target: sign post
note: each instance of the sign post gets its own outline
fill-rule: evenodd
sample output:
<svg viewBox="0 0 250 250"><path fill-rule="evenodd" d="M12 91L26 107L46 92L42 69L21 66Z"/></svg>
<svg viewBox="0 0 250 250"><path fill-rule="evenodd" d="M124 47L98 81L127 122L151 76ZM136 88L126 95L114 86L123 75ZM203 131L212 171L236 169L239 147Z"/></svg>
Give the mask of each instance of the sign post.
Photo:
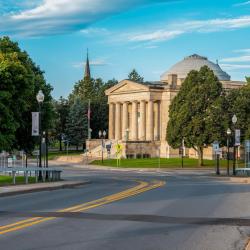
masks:
<svg viewBox="0 0 250 250"><path fill-rule="evenodd" d="M245 168L250 168L250 140L246 140L245 143Z"/></svg>
<svg viewBox="0 0 250 250"><path fill-rule="evenodd" d="M219 142L217 141L216 140L213 144L213 150L215 154L216 164L216 175L220 175L220 164L219 166L220 160L219 162L220 158L220 155L222 151L219 146Z"/></svg>
<svg viewBox="0 0 250 250"><path fill-rule="evenodd" d="M122 145L118 143L116 146L116 152L117 162L117 166L118 168L121 164L122 149Z"/></svg>

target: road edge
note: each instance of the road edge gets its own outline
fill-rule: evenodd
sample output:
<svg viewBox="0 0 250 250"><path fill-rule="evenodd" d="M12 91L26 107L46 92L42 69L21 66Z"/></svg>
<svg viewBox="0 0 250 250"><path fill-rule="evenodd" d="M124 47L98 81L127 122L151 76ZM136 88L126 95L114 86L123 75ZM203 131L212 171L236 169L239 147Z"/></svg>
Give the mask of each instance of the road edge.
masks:
<svg viewBox="0 0 250 250"><path fill-rule="evenodd" d="M92 182L88 180L86 181L71 183L66 183L64 182L63 184L55 186L44 187L32 188L24 190L18 190L2 193L0 193L0 197L5 197L19 195L23 194L39 192L46 191L50 191L67 188L71 188L85 185L90 183Z"/></svg>

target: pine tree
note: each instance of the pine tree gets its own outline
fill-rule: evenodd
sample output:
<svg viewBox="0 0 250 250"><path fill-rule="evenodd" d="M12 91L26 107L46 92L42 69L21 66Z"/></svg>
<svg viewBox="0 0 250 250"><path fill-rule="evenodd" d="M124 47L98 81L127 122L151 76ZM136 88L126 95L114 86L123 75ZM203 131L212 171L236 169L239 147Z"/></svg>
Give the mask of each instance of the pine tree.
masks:
<svg viewBox="0 0 250 250"><path fill-rule="evenodd" d="M144 82L144 78L141 76L139 74L136 70L137 69L134 69L129 73L128 78L128 79L136 82L142 83Z"/></svg>
<svg viewBox="0 0 250 250"><path fill-rule="evenodd" d="M83 103L79 98L76 98L73 104L70 108L69 113L66 124L66 135L71 145L75 145L78 151L79 144L80 145L84 145L85 140L87 139L88 131L88 125L87 110L88 108L87 103Z"/></svg>

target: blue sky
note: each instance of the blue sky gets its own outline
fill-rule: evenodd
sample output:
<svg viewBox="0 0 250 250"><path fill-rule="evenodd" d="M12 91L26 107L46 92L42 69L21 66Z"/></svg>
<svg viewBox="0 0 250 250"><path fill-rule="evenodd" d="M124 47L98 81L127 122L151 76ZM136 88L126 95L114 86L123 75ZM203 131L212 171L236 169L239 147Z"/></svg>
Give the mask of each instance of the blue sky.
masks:
<svg viewBox="0 0 250 250"><path fill-rule="evenodd" d="M234 80L243 80L246 75L250 75L250 1L244 0L156 0L5 0L0 2L0 35L8 35L14 40L19 42L20 46L30 54L32 58L45 72L46 79L54 86L53 96L57 98L62 95L66 98L71 91L75 82L83 77L83 70L87 47L89 49L92 73L94 78L100 77L106 80L114 78L121 80L126 78L131 69L136 68L146 80L159 80L161 74L174 64L190 54L197 53L207 57L213 61L219 60L221 67L231 75Z"/></svg>

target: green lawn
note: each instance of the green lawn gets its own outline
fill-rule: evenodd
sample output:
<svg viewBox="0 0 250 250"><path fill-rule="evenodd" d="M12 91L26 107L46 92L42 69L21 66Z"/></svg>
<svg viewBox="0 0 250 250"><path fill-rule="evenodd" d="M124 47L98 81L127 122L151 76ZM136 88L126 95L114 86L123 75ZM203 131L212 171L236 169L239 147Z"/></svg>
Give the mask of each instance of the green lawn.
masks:
<svg viewBox="0 0 250 250"><path fill-rule="evenodd" d="M53 152L49 152L48 157L49 160L54 160L59 157L62 156L67 156L67 152L65 151L57 151ZM68 154L70 156L80 156L78 155L83 154L83 151L79 151L71 150L73 151L69 151Z"/></svg>
<svg viewBox="0 0 250 250"><path fill-rule="evenodd" d="M121 162L121 167L124 168L158 168L159 164L159 159L157 158L151 158L149 159L122 159ZM173 158L169 159L163 158L161 159L160 160L160 167L163 168L181 168L181 159L179 158ZM90 164L95 165L101 165L105 166L116 167L117 163L115 159L112 159L108 160L104 160L104 164L101 160L99 160L94 161ZM184 158L184 168L196 168L198 165L198 160L196 159ZM204 168L209 167L215 167L215 163L216 164L214 160L204 160L204 164L205 164ZM220 162L220 166L222 167L226 167L227 165L227 161L225 160L221 160ZM230 160L230 165L232 168L232 163Z"/></svg>
<svg viewBox="0 0 250 250"><path fill-rule="evenodd" d="M10 176L0 176L0 186L4 186L9 185L13 183L12 181L12 177ZM16 179L16 184L25 184L25 178L22 176L17 176ZM35 183L35 177L29 177L29 183Z"/></svg>

